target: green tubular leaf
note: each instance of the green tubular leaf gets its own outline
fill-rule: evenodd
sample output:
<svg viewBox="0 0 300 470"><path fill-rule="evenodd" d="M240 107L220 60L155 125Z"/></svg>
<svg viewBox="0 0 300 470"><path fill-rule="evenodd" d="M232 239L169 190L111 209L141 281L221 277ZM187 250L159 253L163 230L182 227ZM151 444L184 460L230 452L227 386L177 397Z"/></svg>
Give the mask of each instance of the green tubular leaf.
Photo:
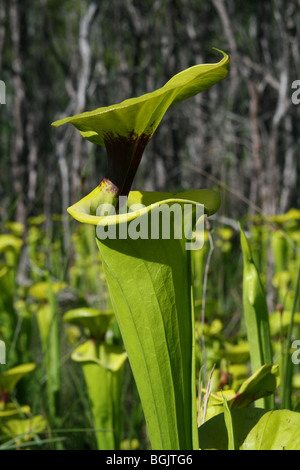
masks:
<svg viewBox="0 0 300 470"><path fill-rule="evenodd" d="M193 329L191 297L191 286L189 282L189 267L188 255L182 246L181 240L129 240L108 240L98 243L113 304L142 402L153 449L191 449L193 445L192 431L196 418L194 407L195 397L195 390L192 385L194 377L193 341Z"/></svg>
<svg viewBox="0 0 300 470"><path fill-rule="evenodd" d="M269 317L265 294L263 288L258 271L254 263L250 247L245 235L240 227L241 243L244 264L243 275L243 303L246 327L250 351L250 355L252 371L254 373L260 369L263 365L272 363L272 350L270 336ZM274 397L270 397L260 400L257 404L258 406L270 408L274 407Z"/></svg>
<svg viewBox="0 0 300 470"><path fill-rule="evenodd" d="M274 265L274 272L277 273L283 272L286 266L287 252L287 242L283 232L278 230L272 232L271 237L271 244L273 253Z"/></svg>
<svg viewBox="0 0 300 470"><path fill-rule="evenodd" d="M51 327L52 315L51 308L49 304L44 304L39 307L36 314L37 316L38 327L42 346L43 351L46 351L48 342L49 342L49 334Z"/></svg>
<svg viewBox="0 0 300 470"><path fill-rule="evenodd" d="M128 355L120 347L99 343L93 340L89 340L77 348L72 354L72 359L77 362L80 362L82 366L93 413L97 444L99 450L113 450L119 448L120 440L120 406L124 365Z"/></svg>
<svg viewBox="0 0 300 470"><path fill-rule="evenodd" d="M118 104L100 108L90 112L86 112L72 117L68 117L54 122L53 126L59 126L66 123L72 123L81 133L85 138L99 145L103 146L113 137L123 137L138 140L142 134L150 139L166 111L169 107L175 104L199 93L209 88L227 76L228 72L229 59L228 55L222 52L223 58L220 62L213 64L203 64L192 67L181 72L173 77L161 88L151 93L148 93L136 98L128 99Z"/></svg>
<svg viewBox="0 0 300 470"><path fill-rule="evenodd" d="M185 249L185 239L129 239L118 239L97 240L101 255L112 301L142 402L153 449L187 449L198 448L196 429L194 341L194 317L192 295L190 252ZM209 200L209 193L196 191L187 194L180 199L169 199L167 194L165 201L190 202L193 195L195 204ZM160 202L161 194L145 194L147 209L140 217L151 218L151 212ZM132 192L137 201L143 200L144 193ZM217 197L210 205L210 211L218 208ZM126 223L120 218L118 223Z"/></svg>
<svg viewBox="0 0 300 470"><path fill-rule="evenodd" d="M140 394L152 443L153 449L198 449L196 420L194 336L194 318L192 290L190 252L185 249L185 239L123 239L107 238L98 242L113 304ZM220 203L219 195L211 191L202 190L176 194L130 192L127 206L138 203L144 205L143 209L112 215L97 214L99 205L110 202L114 208L119 195L128 194L136 170L144 149L169 107L210 87L227 76L229 57L223 53L223 58L218 64L206 64L193 67L178 74L159 90L118 104L61 120L53 123L55 127L68 122L73 124L83 136L94 143L105 146L109 157L108 177L91 193L68 210L73 217L82 222L110 229L125 227L128 222L145 220L163 204L192 204L194 213L197 205L204 205L206 214L210 215L218 210Z"/></svg>
<svg viewBox="0 0 300 470"><path fill-rule="evenodd" d="M254 409L244 409L232 410L231 413L237 445L240 450L300 450L300 435L299 431L300 423L300 414L286 410L282 410L268 411L256 408ZM228 439L226 427L224 419L224 414L220 414L202 425L199 429L199 443L200 449L204 449L228 450Z"/></svg>
<svg viewBox="0 0 300 470"><path fill-rule="evenodd" d="M100 366L93 362L82 362L83 371L92 408L97 444L99 450L111 450L118 449L120 444L121 423L121 411L120 407L121 399L123 371L123 366L114 372Z"/></svg>
<svg viewBox="0 0 300 470"><path fill-rule="evenodd" d="M133 240L129 238L97 240L100 251L114 309L137 384L142 402L153 449L198 449L196 418L194 343L194 314L193 310L190 253L185 248L185 239L141 239ZM206 214L213 214L219 207L220 201L219 195L213 191L201 190L175 194L132 191L129 195L128 206L139 203L145 205L144 209L115 216L100 217L90 213L90 204L92 199L100 193L97 189L69 209L69 211L77 220L109 227L124 225L138 219L151 218L151 213L164 203L190 203L195 207L199 204L204 204Z"/></svg>

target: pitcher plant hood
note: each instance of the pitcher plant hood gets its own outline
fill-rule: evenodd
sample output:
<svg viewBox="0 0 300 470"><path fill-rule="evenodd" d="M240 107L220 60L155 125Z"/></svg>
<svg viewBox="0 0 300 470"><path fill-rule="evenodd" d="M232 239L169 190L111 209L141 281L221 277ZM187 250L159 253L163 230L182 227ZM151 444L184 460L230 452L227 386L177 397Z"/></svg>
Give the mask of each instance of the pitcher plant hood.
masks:
<svg viewBox="0 0 300 470"><path fill-rule="evenodd" d="M224 57L217 63L195 65L175 75L161 88L138 97L128 99L123 102L55 121L52 125L56 127L66 123L71 123L79 130L83 137L98 145L105 146L108 158L108 167L106 179L113 183L113 190L116 195L128 195L144 150L166 112L168 108L209 88L227 76L230 57L220 50Z"/></svg>

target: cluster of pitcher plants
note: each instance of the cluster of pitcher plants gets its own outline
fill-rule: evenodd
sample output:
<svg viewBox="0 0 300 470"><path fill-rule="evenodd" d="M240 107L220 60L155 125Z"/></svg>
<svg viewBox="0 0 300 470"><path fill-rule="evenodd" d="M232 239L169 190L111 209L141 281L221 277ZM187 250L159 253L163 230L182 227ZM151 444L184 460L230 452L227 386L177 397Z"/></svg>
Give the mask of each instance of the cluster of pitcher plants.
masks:
<svg viewBox="0 0 300 470"><path fill-rule="evenodd" d="M227 76L230 57L223 53L219 63L196 65L176 75L158 90L120 103L56 121L54 127L72 123L85 139L107 148L107 173L94 190L68 209L73 218L84 224L75 229L73 239L74 260L62 269L60 239L51 240L41 234L42 218L29 220L29 231L26 241L31 268L31 283L26 287L18 285L16 278L19 255L22 248L22 227L8 221L0 238L0 250L3 256L0 272L1 294L0 313L0 332L7 345L7 363L0 376L0 448L39 447L63 448L88 445L82 434L92 437L92 447L102 450L148 448L159 450L240 449L300 449L299 397L300 379L296 341L300 322L299 303L300 241L299 236L300 212L295 209L279 216L267 217L259 216L240 221L248 230L220 225L213 221L208 225L206 220L218 211L222 200L216 190L191 190L175 193L132 191L131 187L143 153L168 108L209 88ZM271 249L273 266L271 290L277 305L275 311L269 311L266 297ZM68 417L62 412L64 400L70 401L69 392L77 411ZM163 230L154 231L155 221L165 222L164 216L169 224L167 233ZM238 280L240 284L238 301L232 291ZM84 410L85 420L80 420L77 410ZM64 370L68 370L70 383L66 385Z"/></svg>

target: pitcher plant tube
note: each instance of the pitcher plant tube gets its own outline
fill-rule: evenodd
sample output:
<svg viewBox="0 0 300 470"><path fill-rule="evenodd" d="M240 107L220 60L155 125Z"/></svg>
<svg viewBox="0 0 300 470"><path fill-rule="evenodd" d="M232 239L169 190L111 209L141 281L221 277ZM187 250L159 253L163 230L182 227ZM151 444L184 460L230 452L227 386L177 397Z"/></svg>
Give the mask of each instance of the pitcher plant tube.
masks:
<svg viewBox="0 0 300 470"><path fill-rule="evenodd" d="M192 281L190 251L187 247L188 240L193 240L193 230L198 227L197 219L215 213L221 202L218 193L210 190L195 190L176 194L152 192L130 191L131 186L144 150L168 108L207 89L226 77L228 72L229 56L224 53L219 63L197 65L181 72L173 77L160 89L136 98L132 98L115 105L56 121L54 127L70 122L80 131L83 137L96 144L107 147L108 167L106 177L96 189L68 209L69 213L80 222L96 225L96 239L101 255L112 303L139 392L153 449L164 450L198 449L198 439L196 409L194 322ZM173 228L166 232L162 229L153 237L154 221L161 217L167 223L175 222ZM190 213L184 212L187 205ZM183 216L177 219L178 212Z"/></svg>
<svg viewBox="0 0 300 470"><path fill-rule="evenodd" d="M124 363L127 358L127 354L120 346L109 344L106 340L106 333L114 317L113 311L102 311L90 308L78 308L66 312L63 318L64 322L73 324L84 327L89 330L89 339L76 348L72 354L72 359L77 362L81 363L89 397L92 409L97 445L98 450L114 450L120 448L121 430L121 405L122 383L124 368Z"/></svg>

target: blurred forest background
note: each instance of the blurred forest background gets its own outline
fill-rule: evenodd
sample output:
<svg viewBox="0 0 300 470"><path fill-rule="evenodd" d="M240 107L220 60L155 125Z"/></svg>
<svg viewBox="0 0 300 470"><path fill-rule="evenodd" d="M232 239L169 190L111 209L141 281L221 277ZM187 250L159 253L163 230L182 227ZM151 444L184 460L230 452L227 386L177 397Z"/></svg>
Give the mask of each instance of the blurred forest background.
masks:
<svg viewBox="0 0 300 470"><path fill-rule="evenodd" d="M93 422L79 365L70 360L73 349L87 337L88 332L64 325L63 316L68 309L81 307L105 310L111 307L100 257L91 227L77 224L65 210L97 186L106 175L106 150L89 143L70 125L54 128L50 124L57 119L119 102L154 90L164 85L174 74L196 64L220 61L221 55L212 48L222 49L231 56L230 72L227 78L210 89L168 110L161 124L147 147L132 189L171 191L205 188L219 188L223 205L212 222L214 247L210 239L197 256L195 282L197 315L206 294L205 321L213 325L215 320L224 337L208 339L207 371L216 363L220 373L228 345L247 348L232 358L244 367L243 378L247 378L249 353L242 315L242 260L237 219L247 223L254 253L267 293L269 310L275 320L274 342L280 346L283 332L277 314L292 309L300 251L300 211L288 211L300 207L299 177L300 127L300 105L292 104L292 83L300 78L300 0L0 0L0 79L6 84L6 104L0 104L0 335L7 345L7 368L33 362L37 365L35 372L18 385L17 392L1 395L0 405L16 412L7 397L30 404L32 414L40 413L47 418L47 439L65 429L75 429L69 448L95 448L94 433L77 434L78 429L92 429ZM148 447L141 405L127 362L122 399L124 438L138 438L141 448ZM299 369L292 404L300 409L300 373ZM122 343L117 327L110 334ZM4 430L0 420L0 448ZM216 387L233 385L220 380ZM8 435L21 433L11 428Z"/></svg>
<svg viewBox="0 0 300 470"><path fill-rule="evenodd" d="M51 127L51 122L58 118L115 103L156 89L181 70L198 63L218 61L220 57L212 48L221 48L231 56L230 75L224 82L170 110L146 150L134 187L149 190L169 190L218 186L222 189L222 213L232 217L261 210L265 214L284 212L290 207L299 205L299 141L299 110L291 101L293 80L300 79L300 0L271 0L246 2L241 0L115 0L111 1L41 0L0 0L0 77L6 84L7 105L0 105L0 144L1 166L0 176L1 218L5 220L9 216L25 224L28 217L44 212L50 225L51 212L66 214L66 208L99 184L105 173L105 149L92 146L68 125L58 130Z"/></svg>

